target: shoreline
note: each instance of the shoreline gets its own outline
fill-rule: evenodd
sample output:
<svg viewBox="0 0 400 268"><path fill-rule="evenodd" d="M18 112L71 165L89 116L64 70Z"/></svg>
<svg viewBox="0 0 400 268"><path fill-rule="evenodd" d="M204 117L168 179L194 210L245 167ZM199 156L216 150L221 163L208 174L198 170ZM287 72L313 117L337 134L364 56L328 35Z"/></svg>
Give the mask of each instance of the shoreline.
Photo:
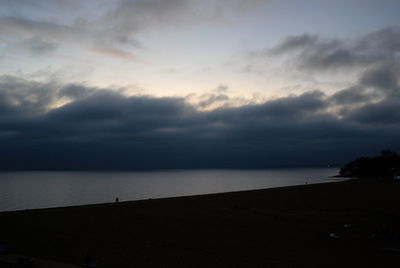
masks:
<svg viewBox="0 0 400 268"><path fill-rule="evenodd" d="M21 212L26 212L42 210L65 209L71 208L86 207L110 205L110 204L121 203L143 202L144 201L154 200L154 201L158 200L162 201L167 199L199 197L200 198L204 196L215 195L222 195L238 193L243 193L257 191L264 191L272 189L289 188L295 187L310 186L321 184L335 183L344 182L350 180L356 180L360 178L351 178L345 177L337 178L334 176L328 178L323 182L311 183L307 183L295 185L283 186L256 189L240 190L234 191L220 192L200 194L188 195L151 198L140 199L134 200L121 200L117 202L90 203L86 204L77 205L73 205L50 207L32 208L24 209L10 210L0 211L0 215L4 213Z"/></svg>
<svg viewBox="0 0 400 268"><path fill-rule="evenodd" d="M396 222L400 206L400 184L376 181L349 180L324 183L191 196L111 203L5 212L0 212L0 244L7 244L11 252L79 265L88 252L100 267L307 267L361 267L376 266L395 267L400 264L398 253L384 250L399 247L386 238L392 234L382 227Z"/></svg>

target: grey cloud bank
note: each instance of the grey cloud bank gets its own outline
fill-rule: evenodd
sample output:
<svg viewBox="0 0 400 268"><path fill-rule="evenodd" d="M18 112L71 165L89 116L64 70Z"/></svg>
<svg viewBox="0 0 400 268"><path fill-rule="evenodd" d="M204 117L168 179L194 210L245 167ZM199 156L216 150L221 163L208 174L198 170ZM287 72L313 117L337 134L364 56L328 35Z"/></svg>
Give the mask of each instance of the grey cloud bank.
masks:
<svg viewBox="0 0 400 268"><path fill-rule="evenodd" d="M30 45L20 47L29 50L33 49L43 51L47 49L52 50L57 46L73 46L114 58L134 59L135 51L146 46L138 40L137 34L150 28L186 27L196 24L228 20L228 17L237 16L247 10L253 10L270 1L258 0L233 0L221 2L217 1L171 0L125 0L109 1L105 0L89 1L50 1L46 0L34 1L9 1L1 0L0 5L4 8L0 13L0 35L10 43L19 43L30 40ZM39 39L42 43L38 44Z"/></svg>
<svg viewBox="0 0 400 268"><path fill-rule="evenodd" d="M290 53L294 54L298 67L311 70L329 70L341 68L357 68L374 64L398 61L400 50L400 28L397 26L392 26L365 35L350 39L334 39L324 38L318 35L314 35L306 34L289 36L279 44L268 51L269 54L275 54L280 55Z"/></svg>
<svg viewBox="0 0 400 268"><path fill-rule="evenodd" d="M248 11L267 10L260 7L271 2L262 0L199 1L191 0L45 1L0 1L0 35L2 54L9 61L1 66L7 74L21 73L21 76L0 75L0 169L124 169L147 168L261 168L277 166L307 166L343 163L361 155L375 154L382 149L400 150L400 89L399 85L400 30L399 26L391 26L352 38L326 38L320 34L307 33L289 36L272 48L273 36L262 32L263 13L253 21L249 16L236 26L241 30L237 32L231 27L222 31L214 31L219 23L230 23ZM272 99L260 104L248 104L237 107L222 105L236 102L252 83L245 74L223 69L205 78L190 74L188 87L203 82L197 89L223 83L216 90L196 92L197 104L192 103L190 97L126 96L120 91L103 87L90 87L80 83L68 83L67 71L62 72L60 82L41 82L23 79L29 71L46 70L46 64L73 69L84 65L87 58L94 69L101 69L88 83L102 85L116 81L122 85L142 80L152 85L172 89L190 73L202 66L189 67L198 60L222 62L218 56L224 46L224 38L212 44L213 37L241 33L246 51L253 51L254 40L268 49L256 51L238 64L249 64L249 70L260 65L258 76L267 76L264 68L270 56L275 58L271 65L284 58L302 74L299 84L307 86L308 76L326 75L334 81L336 72L350 72L351 85L337 87L328 94L321 88L300 94ZM186 58L174 44L190 40L181 47L199 45L188 58L188 62L179 63L180 58ZM158 51L147 50L140 34L147 31L154 33L147 36L149 42L159 42ZM157 71L171 66L184 71L176 76L163 76ZM186 33L182 37L173 33L186 27L193 27L193 35ZM275 87L262 79L253 83L260 88ZM125 59L136 59L137 54L145 57L131 65ZM156 36L164 30L168 38L164 40ZM195 44L194 34L205 42ZM189 89L180 96L187 96L195 90ZM179 80L176 84L168 82L169 78ZM160 56L171 51L171 58ZM230 89L239 91L238 95L231 94ZM100 56L118 58L111 61ZM157 94L166 95L162 88ZM281 7L275 10L291 11ZM294 28L293 33L304 32ZM294 69L282 68L289 73ZM170 46L165 51L159 48ZM273 7L269 15L273 17Z"/></svg>
<svg viewBox="0 0 400 268"><path fill-rule="evenodd" d="M375 79L366 83L364 78L360 77L359 84L329 96L318 90L268 101L262 104L220 108L212 111L199 111L197 107L188 103L185 98L157 98L149 96L125 96L112 90L86 87L78 84L61 85L56 83L40 83L10 76L2 76L0 80L0 169L125 169L148 168L260 168L282 166L311 166L345 162L361 154L373 154L383 148L400 149L399 137L400 133L400 97L397 79L395 84L387 84L398 88L389 90L380 82L381 69L376 69ZM374 85L374 93L364 92L365 84ZM53 107L60 100L68 100L69 104Z"/></svg>

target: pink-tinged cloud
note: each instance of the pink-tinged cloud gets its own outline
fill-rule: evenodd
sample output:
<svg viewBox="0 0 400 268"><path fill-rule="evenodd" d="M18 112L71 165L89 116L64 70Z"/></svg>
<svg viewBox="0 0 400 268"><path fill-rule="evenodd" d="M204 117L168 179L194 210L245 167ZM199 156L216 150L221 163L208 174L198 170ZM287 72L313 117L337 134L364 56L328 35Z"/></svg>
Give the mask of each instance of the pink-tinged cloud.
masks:
<svg viewBox="0 0 400 268"><path fill-rule="evenodd" d="M133 54L119 49L104 47L93 47L89 49L91 50L90 51L104 55L109 57L121 59L133 60L135 58Z"/></svg>

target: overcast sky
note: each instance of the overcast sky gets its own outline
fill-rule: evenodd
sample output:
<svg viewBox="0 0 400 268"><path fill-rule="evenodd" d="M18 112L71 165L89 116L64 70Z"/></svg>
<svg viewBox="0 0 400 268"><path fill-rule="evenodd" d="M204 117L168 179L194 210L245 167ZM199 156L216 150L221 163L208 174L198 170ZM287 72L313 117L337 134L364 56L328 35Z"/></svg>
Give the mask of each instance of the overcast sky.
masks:
<svg viewBox="0 0 400 268"><path fill-rule="evenodd" d="M222 167L239 168L341 164L357 156L377 154L382 149L400 150L400 15L400 2L395 0L291 1L285 0L62 0L0 0L0 169L57 168L169 168Z"/></svg>

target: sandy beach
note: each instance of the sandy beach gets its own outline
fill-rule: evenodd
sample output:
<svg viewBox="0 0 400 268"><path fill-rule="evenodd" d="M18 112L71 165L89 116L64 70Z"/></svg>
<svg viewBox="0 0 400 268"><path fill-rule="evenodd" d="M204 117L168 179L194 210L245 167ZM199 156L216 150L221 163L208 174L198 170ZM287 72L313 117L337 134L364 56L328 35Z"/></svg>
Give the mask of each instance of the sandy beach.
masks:
<svg viewBox="0 0 400 268"><path fill-rule="evenodd" d="M11 253L81 265L88 257L100 267L398 267L400 263L400 245L398 236L400 220L400 183L369 180L352 180L349 181L219 194L94 205L0 213L0 244L7 245Z"/></svg>

